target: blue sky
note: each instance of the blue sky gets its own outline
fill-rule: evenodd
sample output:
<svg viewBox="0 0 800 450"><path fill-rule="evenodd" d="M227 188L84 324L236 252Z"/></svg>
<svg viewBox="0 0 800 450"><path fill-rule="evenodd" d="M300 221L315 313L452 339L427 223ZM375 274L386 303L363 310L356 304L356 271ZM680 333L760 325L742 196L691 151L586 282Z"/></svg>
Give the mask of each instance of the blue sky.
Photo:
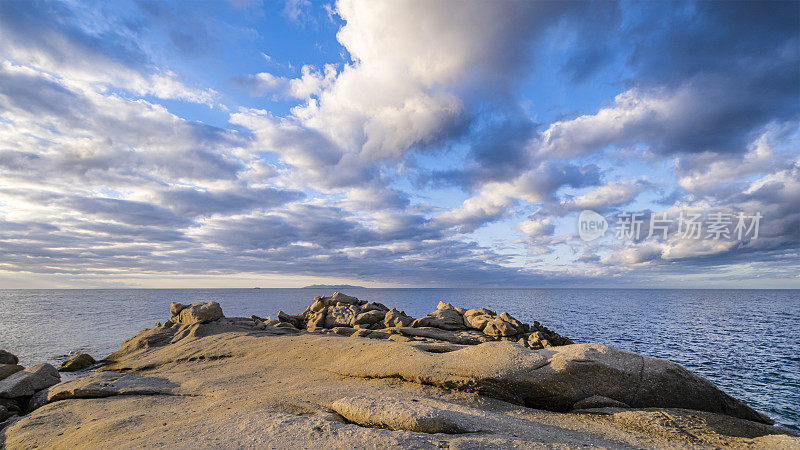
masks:
<svg viewBox="0 0 800 450"><path fill-rule="evenodd" d="M800 2L637 2L343 1L336 2L231 0L214 2L54 2L4 1L0 9L0 287L290 287L321 283L344 283L374 286L800 287ZM577 217L582 210L596 211L611 225L605 236L587 242L578 235ZM689 211L702 213L702 236L696 240L683 234L678 218ZM615 233L629 213L641 213L642 236L625 240ZM708 226L716 213L729 220L727 237L714 239ZM667 236L648 234L652 216L671 219ZM758 214L759 229L738 237L734 231L739 216L752 222Z"/></svg>

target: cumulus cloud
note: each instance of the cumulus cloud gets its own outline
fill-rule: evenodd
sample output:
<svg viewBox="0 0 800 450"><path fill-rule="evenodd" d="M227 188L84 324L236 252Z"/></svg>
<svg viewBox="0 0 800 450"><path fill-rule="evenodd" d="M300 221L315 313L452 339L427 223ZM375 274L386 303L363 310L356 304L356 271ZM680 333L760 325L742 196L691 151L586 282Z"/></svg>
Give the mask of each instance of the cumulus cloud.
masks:
<svg viewBox="0 0 800 450"><path fill-rule="evenodd" d="M561 206L562 212L570 212L584 210L586 209L601 213L610 208L624 205L630 202L640 193L644 190L651 188L652 184L645 180L628 180L626 181L614 182L602 185L585 194L567 199Z"/></svg>

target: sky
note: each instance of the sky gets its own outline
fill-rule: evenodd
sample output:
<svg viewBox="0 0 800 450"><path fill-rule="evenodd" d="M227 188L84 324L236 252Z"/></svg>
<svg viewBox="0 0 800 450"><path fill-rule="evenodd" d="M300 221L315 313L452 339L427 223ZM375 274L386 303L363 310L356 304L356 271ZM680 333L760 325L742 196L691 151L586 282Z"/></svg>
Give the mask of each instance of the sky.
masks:
<svg viewBox="0 0 800 450"><path fill-rule="evenodd" d="M28 1L0 0L0 288L165 287L297 287L309 284L353 284L371 287L529 287L800 288L800 2L566 2L445 0L339 1ZM590 239L579 231L588 216L606 231Z"/></svg>

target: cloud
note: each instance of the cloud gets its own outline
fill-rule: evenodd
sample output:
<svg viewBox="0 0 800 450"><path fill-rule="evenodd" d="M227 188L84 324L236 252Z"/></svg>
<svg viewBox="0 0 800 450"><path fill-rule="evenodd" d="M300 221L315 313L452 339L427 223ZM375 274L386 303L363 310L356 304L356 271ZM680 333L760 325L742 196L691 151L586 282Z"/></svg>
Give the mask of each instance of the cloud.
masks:
<svg viewBox="0 0 800 450"><path fill-rule="evenodd" d="M41 4L24 2L4 2L0 7L0 46L5 56L15 62L76 83L95 85L104 89L115 88L124 89L138 96L151 95L162 98L214 105L217 94L213 90L191 88L176 79L175 75L167 69L143 70L151 61L147 53L129 38L130 33L139 34L127 27L124 21L109 23L90 16L92 12L60 3Z"/></svg>
<svg viewBox="0 0 800 450"><path fill-rule="evenodd" d="M613 207L621 206L633 201L636 196L644 190L652 188L652 184L645 180L638 179L610 183L602 185L585 194L567 199L561 206L562 212L571 212L585 210L592 210L596 212L602 213Z"/></svg>
<svg viewBox="0 0 800 450"><path fill-rule="evenodd" d="M322 51L294 74L262 72L264 54L282 54L262 38L252 52L259 64L204 71L187 62L237 48L239 30L254 27L262 6L299 23L311 18L307 1L249 7L214 15L214 6L202 5L195 11L157 1L99 8L75 3L0 3L0 234L0 270L60 277L116 277L122 274L297 274L423 285L527 285L588 283L610 279L633 283L669 276L730 274L782 276L795 269L800 240L800 163L797 159L799 70L797 5L790 3L671 3L423 1L370 2L341 0L335 6L341 55ZM587 245L565 233L575 212L589 208L607 214L633 204L644 209L645 218L686 209L764 214L760 238L741 241L690 241L671 237L624 242L604 238ZM268 98L246 98L231 106L229 123L216 126L180 117L209 117L206 106L234 98L186 80L229 80L252 95L282 100L274 111ZM564 94L564 104L538 105L527 96L551 85ZM589 83L597 83L597 92L585 94Z"/></svg>

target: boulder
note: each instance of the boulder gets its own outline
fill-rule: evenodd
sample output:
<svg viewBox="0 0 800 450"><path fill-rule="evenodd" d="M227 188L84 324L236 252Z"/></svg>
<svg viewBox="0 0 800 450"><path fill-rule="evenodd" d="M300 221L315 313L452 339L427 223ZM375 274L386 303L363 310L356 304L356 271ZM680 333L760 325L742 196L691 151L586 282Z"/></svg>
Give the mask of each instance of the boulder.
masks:
<svg viewBox="0 0 800 450"><path fill-rule="evenodd" d="M463 317L457 309L448 303L440 302L435 311L422 318L417 319L412 323L411 327L432 327L450 331L467 329Z"/></svg>
<svg viewBox="0 0 800 450"><path fill-rule="evenodd" d="M506 312L503 312L498 315L499 318L504 321L510 324L521 331L523 330L523 323L516 319Z"/></svg>
<svg viewBox="0 0 800 450"><path fill-rule="evenodd" d="M90 355L85 353L81 353L68 361L65 362L57 369L61 372L72 372L84 369L90 367L96 363L95 359Z"/></svg>
<svg viewBox="0 0 800 450"><path fill-rule="evenodd" d="M24 369L24 367L16 364L0 364L0 380L2 380L13 374L18 372Z"/></svg>
<svg viewBox="0 0 800 450"><path fill-rule="evenodd" d="M37 391L50 387L60 382L60 375L57 369L51 365L46 363L31 367L22 371L17 372L0 381L0 397L5 398L15 398L33 395Z"/></svg>
<svg viewBox="0 0 800 450"><path fill-rule="evenodd" d="M470 328L481 330L497 315L492 311L485 308L475 308L465 311L463 316L465 325Z"/></svg>
<svg viewBox="0 0 800 450"><path fill-rule="evenodd" d="M277 318L280 322L284 323L289 324L294 327L299 329L303 327L303 325L305 318L304 314L292 315L285 313L282 311L278 311Z"/></svg>
<svg viewBox="0 0 800 450"><path fill-rule="evenodd" d="M177 315L170 318L174 322L182 324L207 323L224 317L220 304L216 302L208 302L206 303L198 302L191 305L180 308ZM171 306L171 312L172 310L172 305L176 305L174 302ZM184 305L176 304L182 306Z"/></svg>
<svg viewBox="0 0 800 450"><path fill-rule="evenodd" d="M170 313L171 317L173 317L178 316L180 312L188 306L181 303L176 302L172 302L170 305Z"/></svg>
<svg viewBox="0 0 800 450"><path fill-rule="evenodd" d="M487 335L496 338L516 336L522 332L522 329L515 326L513 324L503 320L499 316L490 320L483 329L483 332Z"/></svg>
<svg viewBox="0 0 800 450"><path fill-rule="evenodd" d="M574 344L532 352L514 343L501 341L467 346L458 351L436 354L411 350L388 352L380 361L362 353L351 353L332 365L331 370L342 375L369 378L391 378L477 393L532 408L564 412L571 411L576 403L593 396L601 396L637 408L679 408L718 413L762 423L772 424L770 419L723 392L706 379L692 373L676 363L621 350L602 344Z"/></svg>
<svg viewBox="0 0 800 450"><path fill-rule="evenodd" d="M14 365L18 364L19 360L17 356L11 353L4 350L0 350L0 364L9 364Z"/></svg>
<svg viewBox="0 0 800 450"><path fill-rule="evenodd" d="M387 312L379 309L373 309L362 313L355 317L354 322L355 325L364 324L372 325L383 321Z"/></svg>
<svg viewBox="0 0 800 450"><path fill-rule="evenodd" d="M355 297L346 295L339 292L335 292L330 298L329 304L332 305L346 304L351 305L361 305L367 303L362 301Z"/></svg>
<svg viewBox="0 0 800 450"><path fill-rule="evenodd" d="M348 304L337 304L339 305L329 307L327 310L327 314L325 320L325 328L344 327L342 326L352 327L358 314L362 312L361 308L359 306Z"/></svg>
<svg viewBox="0 0 800 450"><path fill-rule="evenodd" d="M386 312L384 320L384 324L386 328L393 327L405 327L410 326L414 319L410 316L406 315L404 311L398 311L395 307Z"/></svg>

